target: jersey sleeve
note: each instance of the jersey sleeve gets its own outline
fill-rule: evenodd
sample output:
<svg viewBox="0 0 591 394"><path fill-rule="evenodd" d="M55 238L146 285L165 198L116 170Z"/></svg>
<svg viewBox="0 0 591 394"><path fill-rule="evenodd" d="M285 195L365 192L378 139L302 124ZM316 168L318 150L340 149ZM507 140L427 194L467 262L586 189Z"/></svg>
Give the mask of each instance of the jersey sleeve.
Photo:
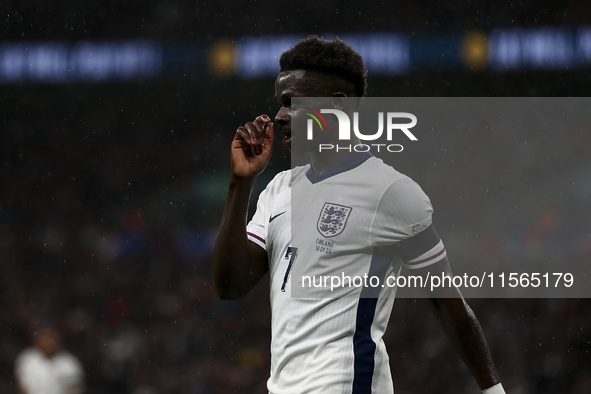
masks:
<svg viewBox="0 0 591 394"><path fill-rule="evenodd" d="M64 370L65 374L64 381L69 388L80 391L84 391L85 387L84 376L84 370L81 364L76 357L71 354L67 354L64 358Z"/></svg>
<svg viewBox="0 0 591 394"><path fill-rule="evenodd" d="M396 244L399 255L407 267L413 269L425 267L438 262L446 256L445 248L433 225L432 217L433 209L430 200L418 184L408 177L396 181L385 192L380 202L372 227L372 235L374 243L380 246Z"/></svg>
<svg viewBox="0 0 591 394"><path fill-rule="evenodd" d="M246 230L248 239L266 250L267 226L267 218L268 216L266 212L267 208L266 200L269 186L267 186L259 196L257 203L257 208L252 218L248 224Z"/></svg>
<svg viewBox="0 0 591 394"><path fill-rule="evenodd" d="M27 369L28 359L30 358L28 350L20 353L16 359L15 364L15 374L19 382L24 385L27 381Z"/></svg>

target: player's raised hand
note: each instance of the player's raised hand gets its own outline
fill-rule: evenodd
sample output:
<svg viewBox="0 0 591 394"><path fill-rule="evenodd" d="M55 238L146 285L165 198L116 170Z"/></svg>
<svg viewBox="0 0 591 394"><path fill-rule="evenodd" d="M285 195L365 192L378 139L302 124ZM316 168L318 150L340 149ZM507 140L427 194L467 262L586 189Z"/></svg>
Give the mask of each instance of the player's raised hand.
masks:
<svg viewBox="0 0 591 394"><path fill-rule="evenodd" d="M272 152L274 138L273 125L270 118L266 115L259 115L253 122L249 122L238 128L231 145L231 166L233 175L239 177L253 177L259 174L264 170L270 159Z"/></svg>

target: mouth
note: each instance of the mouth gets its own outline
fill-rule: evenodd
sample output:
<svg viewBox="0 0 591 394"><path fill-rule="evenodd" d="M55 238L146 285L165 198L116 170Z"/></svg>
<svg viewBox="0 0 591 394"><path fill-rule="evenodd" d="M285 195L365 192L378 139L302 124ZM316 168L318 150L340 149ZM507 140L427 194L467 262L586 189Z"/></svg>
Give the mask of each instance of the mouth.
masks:
<svg viewBox="0 0 591 394"><path fill-rule="evenodd" d="M282 144L287 147L290 147L292 137L290 133L282 133L284 136L282 140Z"/></svg>

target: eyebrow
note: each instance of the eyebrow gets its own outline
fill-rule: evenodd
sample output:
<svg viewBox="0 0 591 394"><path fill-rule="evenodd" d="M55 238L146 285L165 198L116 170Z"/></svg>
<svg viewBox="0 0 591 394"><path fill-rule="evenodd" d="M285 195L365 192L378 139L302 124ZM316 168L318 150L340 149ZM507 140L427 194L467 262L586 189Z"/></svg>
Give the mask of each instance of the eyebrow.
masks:
<svg viewBox="0 0 591 394"><path fill-rule="evenodd" d="M292 96L293 98L294 96L292 93L291 95L289 91L285 93L284 93L280 96L276 96L276 101L280 103L281 103L287 100L291 100Z"/></svg>
<svg viewBox="0 0 591 394"><path fill-rule="evenodd" d="M307 97L306 94L302 93L298 93L291 91L286 91L288 92L284 92L280 97L276 97L277 101L294 98L295 97Z"/></svg>

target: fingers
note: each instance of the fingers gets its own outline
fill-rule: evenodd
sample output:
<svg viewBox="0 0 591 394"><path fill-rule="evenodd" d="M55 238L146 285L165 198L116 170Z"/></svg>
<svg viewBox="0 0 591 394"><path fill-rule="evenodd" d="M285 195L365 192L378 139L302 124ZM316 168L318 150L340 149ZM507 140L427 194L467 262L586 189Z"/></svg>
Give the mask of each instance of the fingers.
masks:
<svg viewBox="0 0 591 394"><path fill-rule="evenodd" d="M260 115L252 122L246 123L245 127L248 131L257 147L262 147L266 142L266 128L271 122L270 118L266 115Z"/></svg>
<svg viewBox="0 0 591 394"><path fill-rule="evenodd" d="M259 155L263 152L263 148L267 143L268 138L272 144L273 140L273 130L271 120L267 115L260 115L253 122L249 122L237 129L235 139L240 140L242 147L247 154L254 156Z"/></svg>
<svg viewBox="0 0 591 394"><path fill-rule="evenodd" d="M246 156L251 156L251 157L255 155L254 142L249 132L244 126L240 126L237 130L235 137L235 139L240 141L240 145Z"/></svg>
<svg viewBox="0 0 591 394"><path fill-rule="evenodd" d="M274 123L270 122L272 123L268 123L265 129L266 135L266 140L265 144L262 145L267 146L271 148L274 141Z"/></svg>

